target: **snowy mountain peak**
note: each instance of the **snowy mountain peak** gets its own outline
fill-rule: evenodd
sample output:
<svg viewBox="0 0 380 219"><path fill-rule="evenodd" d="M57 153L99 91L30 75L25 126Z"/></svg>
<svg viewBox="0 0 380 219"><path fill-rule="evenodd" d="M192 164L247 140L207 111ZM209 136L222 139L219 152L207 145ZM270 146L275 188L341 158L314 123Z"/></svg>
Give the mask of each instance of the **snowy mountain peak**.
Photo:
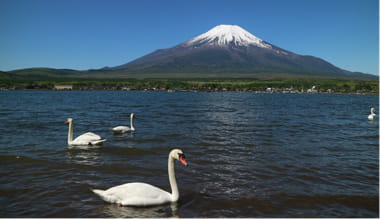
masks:
<svg viewBox="0 0 380 219"><path fill-rule="evenodd" d="M235 25L218 25L207 32L196 37L184 43L187 46L198 44L204 44L216 46L227 46L231 44L238 46L247 46L252 45L264 48L273 48L269 45L259 38L253 35L239 26Z"/></svg>

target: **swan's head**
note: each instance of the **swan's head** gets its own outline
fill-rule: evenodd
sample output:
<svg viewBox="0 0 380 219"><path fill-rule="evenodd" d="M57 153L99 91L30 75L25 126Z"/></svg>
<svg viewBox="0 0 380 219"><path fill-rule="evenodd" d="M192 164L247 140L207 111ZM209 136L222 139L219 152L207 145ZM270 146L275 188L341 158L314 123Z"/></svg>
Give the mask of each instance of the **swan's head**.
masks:
<svg viewBox="0 0 380 219"><path fill-rule="evenodd" d="M131 113L130 116L132 118L135 116L134 113Z"/></svg>
<svg viewBox="0 0 380 219"><path fill-rule="evenodd" d="M376 109L372 107L371 109L371 113L374 114L375 110Z"/></svg>
<svg viewBox="0 0 380 219"><path fill-rule="evenodd" d="M172 157L172 158L180 161L183 165L188 166L188 164L186 160L185 161L185 156L183 152L181 151L183 150L177 149L173 149L170 153L170 157Z"/></svg>
<svg viewBox="0 0 380 219"><path fill-rule="evenodd" d="M65 124L69 124L72 123L73 119L71 118L67 118L67 121L66 119Z"/></svg>

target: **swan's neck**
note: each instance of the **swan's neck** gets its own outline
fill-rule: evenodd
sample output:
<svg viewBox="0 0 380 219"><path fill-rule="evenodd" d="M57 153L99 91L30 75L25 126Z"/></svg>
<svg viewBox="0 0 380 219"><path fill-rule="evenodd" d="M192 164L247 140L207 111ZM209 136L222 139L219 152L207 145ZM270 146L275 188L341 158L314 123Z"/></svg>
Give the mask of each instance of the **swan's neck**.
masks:
<svg viewBox="0 0 380 219"><path fill-rule="evenodd" d="M171 188L172 193L171 194L171 201L174 202L178 201L179 197L179 193L175 176L174 165L174 160L169 154L168 165L168 170L169 180Z"/></svg>
<svg viewBox="0 0 380 219"><path fill-rule="evenodd" d="M133 116L131 116L130 119L130 126L132 131L136 130L135 129L133 125Z"/></svg>
<svg viewBox="0 0 380 219"><path fill-rule="evenodd" d="M371 109L371 115L377 115L374 113L374 109Z"/></svg>
<svg viewBox="0 0 380 219"><path fill-rule="evenodd" d="M69 122L68 137L68 144L70 145L73 139L73 127L74 125L72 121L70 122Z"/></svg>

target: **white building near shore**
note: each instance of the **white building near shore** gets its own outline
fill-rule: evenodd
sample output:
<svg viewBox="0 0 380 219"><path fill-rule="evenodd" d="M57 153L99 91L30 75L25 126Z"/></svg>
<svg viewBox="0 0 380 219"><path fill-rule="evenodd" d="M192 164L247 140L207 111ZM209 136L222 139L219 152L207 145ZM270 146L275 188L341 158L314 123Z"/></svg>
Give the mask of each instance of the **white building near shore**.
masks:
<svg viewBox="0 0 380 219"><path fill-rule="evenodd" d="M54 90L72 90L73 89L73 85L54 85Z"/></svg>

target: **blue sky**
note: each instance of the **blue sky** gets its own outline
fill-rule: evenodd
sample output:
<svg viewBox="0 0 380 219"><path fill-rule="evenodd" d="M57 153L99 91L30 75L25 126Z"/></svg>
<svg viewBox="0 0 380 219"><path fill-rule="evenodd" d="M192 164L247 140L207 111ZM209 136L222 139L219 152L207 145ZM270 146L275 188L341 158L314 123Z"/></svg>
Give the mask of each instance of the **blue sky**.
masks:
<svg viewBox="0 0 380 219"><path fill-rule="evenodd" d="M67 68L80 70L93 69L124 64L155 50L174 46L205 32L218 24L234 24L242 27L254 35L281 48L303 55L312 55L323 59L343 69L379 75L379 0L236 0L232 1L214 0L72 0L0 0L0 70L5 71L33 67Z"/></svg>

